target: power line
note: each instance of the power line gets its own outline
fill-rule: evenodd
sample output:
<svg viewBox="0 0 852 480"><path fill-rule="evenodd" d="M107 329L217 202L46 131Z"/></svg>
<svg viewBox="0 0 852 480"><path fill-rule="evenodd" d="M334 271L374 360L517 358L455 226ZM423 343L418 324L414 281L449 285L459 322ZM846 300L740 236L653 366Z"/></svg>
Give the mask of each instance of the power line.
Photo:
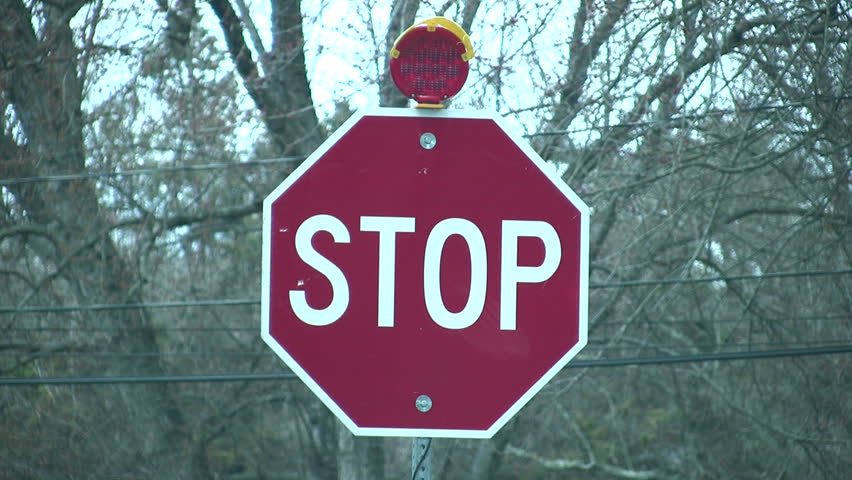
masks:
<svg viewBox="0 0 852 480"><path fill-rule="evenodd" d="M99 304L56 306L9 307L0 307L0 314L15 313L49 313L79 311L95 311L118 310L147 309L173 308L192 307L203 307L210 306L214 307L225 306L255 306L260 305L260 301L253 299L224 299L220 300L199 300L177 301L144 302L121 304Z"/></svg>
<svg viewBox="0 0 852 480"><path fill-rule="evenodd" d="M523 136L527 138L541 136L558 136L597 131L624 128L647 127L657 125L674 124L694 120L700 120L734 114L808 107L808 102L796 102L787 104L774 104L723 110L721 109L713 110L698 114L683 115L670 118L671 119L620 123L600 126L594 126L574 129L531 133ZM825 96L814 97L814 100L826 102L833 101L843 101L852 99L850 95L834 97Z"/></svg>
<svg viewBox="0 0 852 480"><path fill-rule="evenodd" d="M115 358L192 357L206 358L211 357L247 357L270 356L275 355L271 350L261 351L228 351L224 350L214 351L164 351L132 352L110 351L57 351L22 350L18 351L0 351L0 357L15 357L24 356L48 360L52 357L61 358Z"/></svg>
<svg viewBox="0 0 852 480"><path fill-rule="evenodd" d="M225 169L260 166L267 166L304 161L305 157L293 156L288 156L235 162L225 162L167 167L154 167L129 170L88 172L71 174L53 175L0 179L0 187L28 183L51 182L62 182L79 180L147 175L166 173L187 172Z"/></svg>
<svg viewBox="0 0 852 480"><path fill-rule="evenodd" d="M192 351L158 351L136 352L108 351L63 351L47 350L43 351L22 349L18 350L0 351L0 357L20 357L37 358L46 361L56 358L155 358L195 357L199 358L220 357L275 357L274 352L269 349L258 351L242 351L214 350ZM679 350L717 350L726 349L727 352L717 351L713 353L739 352L733 348L746 349L751 352L756 347L760 347L766 350L773 348L798 348L852 345L852 338L842 338L844 339L739 343L719 345L714 343L677 345L673 344L639 344L635 345L625 344L613 345L601 342L591 342L585 346L585 350L606 351L647 351L652 350L673 352Z"/></svg>
<svg viewBox="0 0 852 480"><path fill-rule="evenodd" d="M699 363L717 361L752 360L780 358L790 358L806 356L815 356L848 353L852 353L852 343L847 345L785 349L754 351L726 352L688 355L626 358L627 359L607 359L569 362L567 368L587 368L656 365L663 365L685 363Z"/></svg>
<svg viewBox="0 0 852 480"><path fill-rule="evenodd" d="M292 156L235 162L227 162L167 167L156 167L117 171L106 171L53 175L0 179L0 187L25 183L52 182L60 182L89 179L147 175L166 173L199 171L273 165L285 163L291 163L303 161L306 157ZM803 101L794 103L765 105L726 110L714 110L699 114L684 115L665 120L656 120L640 122L629 122L599 126L593 126L576 129L545 132L538 132L522 135L527 138L539 136L556 136L602 130L608 130L620 128L631 128L673 123L690 120L697 120L731 114L805 107L809 104ZM843 101L852 99L852 95L846 95L835 97L814 97L815 101Z"/></svg>
<svg viewBox="0 0 852 480"><path fill-rule="evenodd" d="M565 368L597 368L635 366L664 365L721 361L753 360L841 354L852 353L852 344L835 346L772 350L731 352L689 355L635 357L631 358L586 360L573 360ZM223 373L219 374L198 374L176 375L87 377L74 376L64 377L0 377L0 386L24 386L103 384L135 384L258 381L290 380L297 378L295 374L289 373Z"/></svg>
<svg viewBox="0 0 852 480"><path fill-rule="evenodd" d="M590 340L584 349L605 350L609 351L614 350L622 351L627 350L661 350L673 353L678 350L703 351L707 353L721 353L727 351L735 352L741 349L752 351L759 347L765 349L818 347L842 345L852 345L852 338L831 338L833 339L782 341L758 341L720 344L715 342L690 344L686 343L682 344L668 343L661 344L653 343L620 343L616 344L608 339L604 339L597 341Z"/></svg>
<svg viewBox="0 0 852 480"><path fill-rule="evenodd" d="M12 306L0 306L0 314L33 313L52 313L78 311L94 311L171 308L194 307L245 306L255 306L260 305L260 300L252 299L225 299L221 300L198 300L176 301L144 302L121 304L99 304L81 305L16 307ZM706 277L698 278L677 278L597 283L589 284L589 289L599 289L662 285L707 283L803 277L826 276L838 276L852 274L852 269L832 270L773 272L760 274Z"/></svg>
<svg viewBox="0 0 852 480"><path fill-rule="evenodd" d="M708 283L748 280L762 280L767 279L812 276L822 276L845 275L852 273L852 269L844 270L802 271L780 272L774 272L759 274L708 277L696 278L677 278L650 280L645 281L641 280L633 281L611 282L603 284L591 284L589 289L613 288L676 284L685 284Z"/></svg>
<svg viewBox="0 0 852 480"><path fill-rule="evenodd" d="M1 328L5 332L73 332L77 333L86 332L122 332L126 333L133 332L146 332L150 331L161 332L256 332L258 327L248 327L226 326L217 327L197 326L176 327L164 326L138 327L108 326L110 327L64 327L44 326L16 327Z"/></svg>
<svg viewBox="0 0 852 480"><path fill-rule="evenodd" d="M294 373L222 373L218 374L161 375L155 376L117 376L95 377L20 377L16 378L10 377L0 378L0 386L23 385L54 385L131 384L174 383L228 382L241 381L255 381L288 380L298 378Z"/></svg>
<svg viewBox="0 0 852 480"><path fill-rule="evenodd" d="M223 332L256 332L258 327L234 326L159 326L141 327L107 326L101 327L79 326L13 326L1 329L5 332L22 332L31 333L62 332L66 333L131 332L153 331L158 332L202 332L206 333ZM639 318L627 321L621 320L602 320L595 322L593 326L621 326L628 324L644 326L690 324L708 324L742 323L745 319L741 316L733 317L706 319L657 319ZM804 322L839 321L837 320L852 321L849 314L833 314L772 316L768 317L758 316L752 317L754 321L765 323L790 322Z"/></svg>
<svg viewBox="0 0 852 480"><path fill-rule="evenodd" d="M638 318L626 321L624 320L603 320L595 322L593 326L622 326L627 324L648 326L663 325L694 324L706 324L711 321L713 324L736 323L740 323L748 320L742 316L737 317L715 318L711 320L703 319L662 319ZM809 315L804 315L796 316L792 315L782 316L773 316L769 317L757 316L749 317L755 321L765 323L787 322L792 321L798 322L805 321L825 321L848 320L852 321L849 314L833 314ZM38 330L38 326L31 329ZM122 327L113 327L119 329Z"/></svg>

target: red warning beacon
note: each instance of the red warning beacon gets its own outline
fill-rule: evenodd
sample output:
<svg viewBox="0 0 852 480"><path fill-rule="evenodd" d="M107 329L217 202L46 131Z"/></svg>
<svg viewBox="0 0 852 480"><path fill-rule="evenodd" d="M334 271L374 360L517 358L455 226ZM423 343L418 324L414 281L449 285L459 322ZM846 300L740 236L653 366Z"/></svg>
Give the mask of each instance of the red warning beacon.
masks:
<svg viewBox="0 0 852 480"><path fill-rule="evenodd" d="M443 102L459 92L467 78L469 70L469 62L474 56L471 40L460 25L444 17L435 17L418 23L410 27L399 36L391 50L390 68L393 81L404 95L418 102L418 107L443 108Z"/></svg>

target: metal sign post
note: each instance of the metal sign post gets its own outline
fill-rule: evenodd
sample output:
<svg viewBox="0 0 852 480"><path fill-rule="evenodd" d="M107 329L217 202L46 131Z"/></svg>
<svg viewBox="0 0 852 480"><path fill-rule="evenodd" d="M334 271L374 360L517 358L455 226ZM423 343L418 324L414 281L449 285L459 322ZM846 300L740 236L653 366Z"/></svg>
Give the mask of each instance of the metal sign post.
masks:
<svg viewBox="0 0 852 480"><path fill-rule="evenodd" d="M417 437L412 440L412 454L411 458L412 464L412 480L431 480L431 465L432 455L431 448L432 438L427 438Z"/></svg>

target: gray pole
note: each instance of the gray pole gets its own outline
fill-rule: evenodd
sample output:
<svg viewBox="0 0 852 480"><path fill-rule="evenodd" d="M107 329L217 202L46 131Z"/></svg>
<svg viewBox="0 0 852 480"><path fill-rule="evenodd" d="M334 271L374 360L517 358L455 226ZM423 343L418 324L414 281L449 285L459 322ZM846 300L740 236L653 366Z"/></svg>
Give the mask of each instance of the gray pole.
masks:
<svg viewBox="0 0 852 480"><path fill-rule="evenodd" d="M412 453L411 457L412 465L412 480L432 480L431 471L431 467L432 451L431 450L432 438L418 438L412 439Z"/></svg>

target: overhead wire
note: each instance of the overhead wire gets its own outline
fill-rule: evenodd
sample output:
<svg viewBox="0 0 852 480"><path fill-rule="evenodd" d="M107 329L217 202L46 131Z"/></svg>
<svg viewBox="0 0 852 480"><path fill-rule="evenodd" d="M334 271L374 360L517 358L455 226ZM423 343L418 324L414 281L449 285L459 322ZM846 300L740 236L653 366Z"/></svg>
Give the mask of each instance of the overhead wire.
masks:
<svg viewBox="0 0 852 480"><path fill-rule="evenodd" d="M754 351L741 351L686 355L640 357L617 359L576 360L568 364L567 368L584 368L611 367L760 359L852 353L852 344L824 346ZM68 377L34 377L0 378L0 385L101 384L124 383L134 384L157 383L248 381L286 380L296 378L293 373L224 373L217 374L162 375L156 376ZM275 157L234 163L214 163L191 165L154 167L119 171L105 171L0 179L0 186L42 182L59 182L92 179L212 170L275 165L302 161L305 157ZM142 302L126 304L106 304L18 307L0 307L0 313L45 313L52 312L118 310L145 308L168 308L260 305L260 301L253 299ZM810 276L843 275L851 274L852 270L825 270L819 271L774 272L765 274L627 281L589 284L590 289L618 288L643 286L705 283ZM748 107L733 110L718 110L695 115L685 115L662 121L624 123L579 129L528 134L524 137L565 135L603 129L626 128L650 126L656 123L674 124L681 122L743 112L806 107L806 102ZM271 354L270 352L151 352L150 355L198 355ZM126 354L99 351L99 355L144 355L140 353ZM207 327L207 331L228 330L220 327ZM842 96L831 100L849 100L852 96ZM78 355L91 355L95 352L73 352ZM637 346L611 348L637 349L642 348ZM72 352L50 352L67 354Z"/></svg>
<svg viewBox="0 0 852 480"><path fill-rule="evenodd" d="M143 302L120 304L104 304L44 306L0 306L0 314L35 313L50 313L80 311L94 311L171 308L196 307L247 306L257 306L261 303L259 299L228 299L214 300L203 300ZM842 270L827 270L772 272L759 274L720 276L693 278L675 278L597 283L590 283L589 289L601 289L664 285L726 282L821 276L839 276L852 274L852 268Z"/></svg>
<svg viewBox="0 0 852 480"><path fill-rule="evenodd" d="M0 329L5 332L92 332L114 332L118 331L125 332L145 332L150 331L163 332L255 332L257 328L229 326L214 327L200 326L182 326L178 327L166 326L136 327L111 326L107 327L84 327L66 326L62 327L52 326L33 326L27 327L13 326Z"/></svg>
<svg viewBox="0 0 852 480"><path fill-rule="evenodd" d="M305 157L299 156L285 156L235 162L224 162L190 165L153 167L118 171L101 171L0 179L0 187L28 183L51 182L61 182L91 179L198 171L228 169L257 166L266 166L304 161ZM714 110L697 114L684 115L663 120L655 120L640 122L628 122L599 126L592 126L569 130L549 131L524 134L523 137L528 138L540 136L557 136L601 130L609 130L621 128L631 128L664 124L671 124L691 120L698 120L732 114L793 108L802 108L808 106L808 102L793 102L795 103L762 105L725 110ZM844 101L852 99L852 95L844 95L835 97L814 97L814 101Z"/></svg>
<svg viewBox="0 0 852 480"><path fill-rule="evenodd" d="M132 310L139 309L151 309L197 307L248 306L255 306L260 305L260 299L220 299L218 300L196 300L174 301L140 302L121 304L101 304L46 306L16 307L0 306L0 314L17 313L50 313L80 311Z"/></svg>
<svg viewBox="0 0 852 480"><path fill-rule="evenodd" d="M767 350L780 347L789 348L824 347L840 345L852 345L852 338L841 338L843 339L785 341L724 344L709 343L705 344L686 344L682 345L670 344L622 344L614 345L602 342L590 342L584 347L584 351L666 351L671 354L678 350L705 351L718 353L723 352L737 352L742 350L753 351L757 347ZM22 350L0 350L0 357L16 357L23 356L45 360L56 358L153 358L196 357L200 358L217 357L275 357L275 353L271 349L239 351L241 350L163 351L131 352L115 351L88 351Z"/></svg>
<svg viewBox="0 0 852 480"><path fill-rule="evenodd" d="M298 156L285 156L235 162L220 162L190 165L153 167L114 171L101 171L76 173L0 179L0 187L28 183L59 182L94 179L172 173L182 173L198 171L230 169L260 166L269 166L303 161L306 157Z"/></svg>
<svg viewBox="0 0 852 480"><path fill-rule="evenodd" d="M681 364L745 360L750 361L756 360L831 355L852 353L852 344L845 345L754 351L725 352L687 355L653 356L625 358L585 360L580 359L569 362L565 368L576 369ZM0 377L0 386L88 385L107 384L193 383L212 382L280 381L298 378L294 373L230 373L140 376L112 376L90 377L79 376L57 377Z"/></svg>
<svg viewBox="0 0 852 480"><path fill-rule="evenodd" d="M691 324L705 325L709 323L715 324L738 323L743 322L744 316L738 316L736 317L718 318L697 320L695 319L681 319L637 318L629 320L600 320L594 323L594 326L623 326L628 324L637 325L668 325ZM753 317L755 321L767 323L787 322L792 321L797 322L806 321L810 322L825 321L847 320L852 322L852 317L847 314L834 314L804 315L799 315L773 316L769 317L757 316Z"/></svg>
<svg viewBox="0 0 852 480"><path fill-rule="evenodd" d="M773 272L757 274L752 274L691 278L676 278L649 280L643 280L612 282L594 284L590 284L589 289L618 288L640 286L651 286L677 284L690 284L723 282L747 280L761 280L779 278L785 278L809 276L823 276L846 275L852 273L852 269L839 270L803 271Z"/></svg>
<svg viewBox="0 0 852 480"><path fill-rule="evenodd" d="M603 130L610 130L624 128L647 127L658 125L676 125L682 122L704 119L742 113L751 113L763 111L780 110L794 108L803 108L808 106L809 102L794 102L785 104L772 104L732 109L718 109L696 114L681 115L666 119L632 122L626 122L601 126L585 127L576 129L536 132L524 135L528 138L542 136L559 136ZM813 100L825 102L836 101L843 101L852 99L852 95L843 95L838 97L824 96L814 97Z"/></svg>
<svg viewBox="0 0 852 480"><path fill-rule="evenodd" d="M11 326L2 328L2 332L17 332L36 333L55 332L78 333L141 332L182 332L207 333L224 332L228 333L247 332L256 332L259 327L233 326L173 326L155 325L143 327L111 326L41 326ZM627 321L623 320L600 320L595 322L593 326L623 326L627 324L638 325L674 325L687 324L706 325L710 323L715 325L744 322L742 316L717 318L699 320L693 319L657 319L639 318ZM773 316L769 317L754 317L755 321L766 323L791 322L811 322L852 321L852 316L845 314L833 314Z"/></svg>

